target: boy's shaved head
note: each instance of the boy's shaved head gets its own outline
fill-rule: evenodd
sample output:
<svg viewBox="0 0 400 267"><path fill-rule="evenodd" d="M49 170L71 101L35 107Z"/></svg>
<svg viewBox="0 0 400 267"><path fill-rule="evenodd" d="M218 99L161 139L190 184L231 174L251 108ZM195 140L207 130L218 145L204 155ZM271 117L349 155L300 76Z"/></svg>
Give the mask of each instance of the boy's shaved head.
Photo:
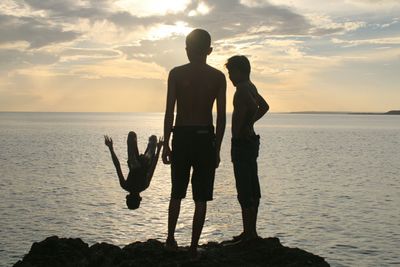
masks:
<svg viewBox="0 0 400 267"><path fill-rule="evenodd" d="M186 38L186 48L193 50L196 50L197 52L206 53L208 52L211 45L211 38L210 34L206 31L202 29L194 29Z"/></svg>

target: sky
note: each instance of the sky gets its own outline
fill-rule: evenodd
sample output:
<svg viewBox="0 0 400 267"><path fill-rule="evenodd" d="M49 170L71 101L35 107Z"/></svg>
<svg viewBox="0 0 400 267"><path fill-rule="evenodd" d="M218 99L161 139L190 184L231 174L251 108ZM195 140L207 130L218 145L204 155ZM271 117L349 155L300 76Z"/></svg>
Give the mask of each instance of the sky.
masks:
<svg viewBox="0 0 400 267"><path fill-rule="evenodd" d="M252 65L251 79L270 105L272 112L325 111L383 112L400 108L400 0L339 0L331 1L309 0L192 0L159 1L154 0L0 0L0 111L87 112L161 112L165 111L166 83L169 70L175 66L187 63L185 48L185 36L194 28L203 28L211 33L213 51L206 62L227 74L224 64L229 57L239 54L248 56ZM228 79L227 98L227 110L232 111L232 98L235 89Z"/></svg>

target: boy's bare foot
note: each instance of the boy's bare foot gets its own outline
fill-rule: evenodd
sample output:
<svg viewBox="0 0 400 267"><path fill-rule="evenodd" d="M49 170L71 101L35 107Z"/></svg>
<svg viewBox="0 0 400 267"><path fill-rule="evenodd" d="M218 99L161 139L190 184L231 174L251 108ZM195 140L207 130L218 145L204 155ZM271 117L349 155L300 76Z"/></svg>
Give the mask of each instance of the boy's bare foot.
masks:
<svg viewBox="0 0 400 267"><path fill-rule="evenodd" d="M235 242L241 240L243 238L244 234L244 232L243 232L238 235L237 236L233 236L232 242L233 241Z"/></svg>
<svg viewBox="0 0 400 267"><path fill-rule="evenodd" d="M153 135L149 137L149 143L151 143L154 144L152 143L157 144L158 141L156 136L154 135Z"/></svg>
<svg viewBox="0 0 400 267"><path fill-rule="evenodd" d="M232 240L226 241L225 241L223 245L226 246L231 246L240 244L249 242L260 239L262 238L256 234L251 235L247 235L243 233L239 234L241 235L235 236L234 236Z"/></svg>
<svg viewBox="0 0 400 267"><path fill-rule="evenodd" d="M165 243L165 248L169 251L177 251L178 249L178 245L176 240L174 239L167 239Z"/></svg>
<svg viewBox="0 0 400 267"><path fill-rule="evenodd" d="M260 239L260 237L256 234L253 234L249 235L243 235L241 239L240 240L241 242L245 242L252 241Z"/></svg>

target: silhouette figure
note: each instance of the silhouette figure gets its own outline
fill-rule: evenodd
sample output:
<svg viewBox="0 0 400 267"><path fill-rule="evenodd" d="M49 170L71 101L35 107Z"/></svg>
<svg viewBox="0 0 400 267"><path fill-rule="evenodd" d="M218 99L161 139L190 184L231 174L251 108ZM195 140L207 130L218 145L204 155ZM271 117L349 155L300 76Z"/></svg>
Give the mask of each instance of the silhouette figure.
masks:
<svg viewBox="0 0 400 267"><path fill-rule="evenodd" d="M166 241L166 247L170 249L177 249L177 243L174 236L180 210L181 200L185 198L188 184L190 179L190 169L193 168L191 180L193 197L195 204L191 243L189 252L191 257L196 257L198 243L204 223L208 201L212 200L215 170L219 166L220 158L220 148L225 129L226 117L226 82L224 74L206 63L207 56L212 52L210 35L207 31L200 29L194 29L186 38L186 51L189 63L172 69L169 74L168 81L168 88L164 126L164 141L162 159L165 164L171 164L171 176L172 186L168 217L168 235ZM212 110L215 101L217 108L216 130L214 134ZM169 143L171 132L173 131L172 152ZM176 116L174 125L174 113L176 103Z"/></svg>
<svg viewBox="0 0 400 267"><path fill-rule="evenodd" d="M259 203L261 195L258 174L257 163L260 141L260 136L255 134L254 127L254 123L264 116L269 109L269 106L262 96L258 93L256 87L250 80L250 72L251 68L249 60L244 56L234 56L229 58L226 64L229 73L229 77L236 89L234 96L233 103L234 108L232 116L231 158L233 163L238 200L242 209L243 231L240 235L234 237L232 241L246 241L258 238L256 227Z"/></svg>
<svg viewBox="0 0 400 267"><path fill-rule="evenodd" d="M155 170L160 153L162 142L162 138L157 143L157 137L153 135L149 137L149 142L144 154L139 154L137 143L137 137L135 132L131 131L128 135L127 140L128 162L129 172L127 179L125 179L121 169L120 163L114 151L112 138L106 135L104 137L105 141L105 145L109 148L114 166L115 166L119 181L121 187L130 193L126 197L126 203L129 209L135 209L139 208L141 200L140 193L141 192L148 188Z"/></svg>

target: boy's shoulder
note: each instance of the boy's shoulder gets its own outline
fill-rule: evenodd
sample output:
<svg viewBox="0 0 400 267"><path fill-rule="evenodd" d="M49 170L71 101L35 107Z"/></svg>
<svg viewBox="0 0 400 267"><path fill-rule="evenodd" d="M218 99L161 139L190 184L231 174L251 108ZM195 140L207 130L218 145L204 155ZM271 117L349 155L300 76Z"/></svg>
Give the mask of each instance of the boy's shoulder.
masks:
<svg viewBox="0 0 400 267"><path fill-rule="evenodd" d="M239 89L241 90L245 89L243 90L256 90L256 87L251 81L247 80L249 81L240 82L240 83L236 85L236 89L239 90Z"/></svg>
<svg viewBox="0 0 400 267"><path fill-rule="evenodd" d="M224 73L218 69L215 68L207 64L206 66L208 67L210 71L216 73L214 74L219 75L225 77Z"/></svg>
<svg viewBox="0 0 400 267"><path fill-rule="evenodd" d="M243 94L248 95L254 96L258 94L258 92L256 86L250 81L246 82L244 82L237 85L236 87L236 91L239 92L243 92Z"/></svg>
<svg viewBox="0 0 400 267"><path fill-rule="evenodd" d="M187 64L176 66L170 70L170 74L178 74L193 71L193 67L191 63L187 63ZM207 72L209 75L213 75L218 77L219 78L225 78L225 76L223 72L207 64L205 64L203 70Z"/></svg>
<svg viewBox="0 0 400 267"><path fill-rule="evenodd" d="M254 102L254 97L256 93L257 95L257 90L255 86L250 82L244 82L246 83L241 83L236 86L235 97L235 98L241 102L246 102L244 103L250 104Z"/></svg>

